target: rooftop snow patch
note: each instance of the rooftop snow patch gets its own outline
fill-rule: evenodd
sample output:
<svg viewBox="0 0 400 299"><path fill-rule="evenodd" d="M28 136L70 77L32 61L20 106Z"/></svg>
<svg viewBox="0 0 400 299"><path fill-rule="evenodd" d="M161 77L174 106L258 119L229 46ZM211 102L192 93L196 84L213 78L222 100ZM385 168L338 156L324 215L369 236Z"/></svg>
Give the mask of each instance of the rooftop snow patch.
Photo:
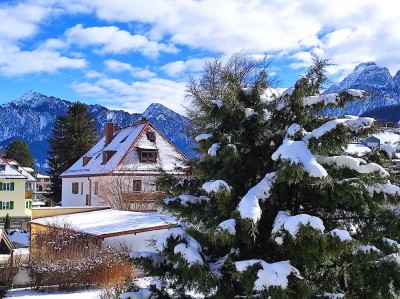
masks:
<svg viewBox="0 0 400 299"><path fill-rule="evenodd" d="M177 220L171 216L159 214L143 213L106 209L104 210L78 213L40 218L32 220L31 223L48 226L54 226L60 228L67 228L82 233L99 237L106 237L111 234L126 234L138 232L145 230L154 230L177 226Z"/></svg>
<svg viewBox="0 0 400 299"><path fill-rule="evenodd" d="M262 260L247 260L235 262L236 270L240 272L246 271L249 267L254 265L258 263L261 267L257 274L257 279L255 280L253 290L256 291L262 291L267 289L271 287L279 287L285 290L288 286L288 276L293 274L299 277L300 275L299 271L291 265L289 261L284 261L273 263L268 263Z"/></svg>
<svg viewBox="0 0 400 299"><path fill-rule="evenodd" d="M290 139L285 139L280 147L273 153L272 158L275 161L279 160L279 159L290 162L292 164L301 164L311 177L323 178L327 176L328 174L324 168L318 163L316 158L307 147L306 142L301 140L302 141L294 141Z"/></svg>
<svg viewBox="0 0 400 299"><path fill-rule="evenodd" d="M275 172L267 174L257 185L250 189L247 193L241 200L239 204L237 210L239 211L241 219L250 219L253 223L257 223L261 217L262 212L259 204L259 200L266 200L270 196L270 192L273 183L275 179Z"/></svg>
<svg viewBox="0 0 400 299"><path fill-rule="evenodd" d="M210 181L203 184L202 189L206 191L208 193L214 192L216 193L222 189L227 190L225 191L231 192L231 188L230 187L225 181L221 180L213 180L215 181Z"/></svg>
<svg viewBox="0 0 400 299"><path fill-rule="evenodd" d="M364 160L360 158L356 158L348 156L333 156L331 157L319 157L318 159L320 163L334 166L337 168L348 168L357 171L358 173L365 174L377 172L382 176L389 176L389 173L381 166L375 163L368 163Z"/></svg>
<svg viewBox="0 0 400 299"><path fill-rule="evenodd" d="M312 216L305 214L301 214L292 216L287 212L283 211L279 211L276 217L273 225L272 234L274 234L285 231L289 232L295 238L299 230L301 225L309 226L316 230L324 232L325 228L322 220L318 217Z"/></svg>

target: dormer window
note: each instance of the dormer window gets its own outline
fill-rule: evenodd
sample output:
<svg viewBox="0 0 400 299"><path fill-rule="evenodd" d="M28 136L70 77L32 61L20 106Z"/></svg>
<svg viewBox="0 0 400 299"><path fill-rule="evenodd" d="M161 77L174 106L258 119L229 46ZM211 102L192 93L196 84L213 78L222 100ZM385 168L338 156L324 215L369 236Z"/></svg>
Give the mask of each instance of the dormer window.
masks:
<svg viewBox="0 0 400 299"><path fill-rule="evenodd" d="M4 164L0 164L0 171L5 171L5 169L6 165Z"/></svg>
<svg viewBox="0 0 400 299"><path fill-rule="evenodd" d="M151 150L141 150L140 157L140 162L146 162L155 163L156 161L156 152L155 150L149 151Z"/></svg>
<svg viewBox="0 0 400 299"><path fill-rule="evenodd" d="M106 164L116 152L117 151L103 151L103 159L102 164Z"/></svg>
<svg viewBox="0 0 400 299"><path fill-rule="evenodd" d="M149 141L154 142L156 140L155 133L151 131L150 131L147 133L147 137Z"/></svg>
<svg viewBox="0 0 400 299"><path fill-rule="evenodd" d="M91 159L93 157L89 157L85 156L83 158L83 166L86 166Z"/></svg>

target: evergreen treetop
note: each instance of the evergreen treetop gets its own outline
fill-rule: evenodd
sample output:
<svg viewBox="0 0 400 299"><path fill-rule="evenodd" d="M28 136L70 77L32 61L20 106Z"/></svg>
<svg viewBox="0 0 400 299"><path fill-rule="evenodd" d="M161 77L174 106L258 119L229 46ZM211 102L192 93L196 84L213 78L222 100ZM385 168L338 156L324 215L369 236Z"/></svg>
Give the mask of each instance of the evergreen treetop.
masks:
<svg viewBox="0 0 400 299"><path fill-rule="evenodd" d="M6 147L6 150L5 157L16 161L23 167L29 167L33 169L35 168L35 163L29 148L25 141L21 139L17 139L13 141Z"/></svg>
<svg viewBox="0 0 400 299"><path fill-rule="evenodd" d="M175 184L170 188L171 198L164 199L165 207L186 222L184 228L174 228L156 241L157 253L132 252L131 256L151 274L163 282L150 289L155 298L189 298L188 291L200 292L209 298L259 297L264 298L398 298L400 294L400 220L396 206L399 202L400 188L389 182L389 173L375 161L373 155L360 158L346 153L346 145L377 131L373 118L349 116L339 118L323 116L323 108L340 106L349 101L362 99L364 92L359 90L348 90L338 94L320 95L320 90L326 79L325 73L326 61L317 58L306 74L290 89L278 96L264 85L257 85L258 79L248 86L244 86L239 79L226 83L222 78L235 78L236 68L230 69L217 61L213 64L217 72L211 77L208 64L202 79L212 83L195 85L192 81L188 96L193 99L198 112L192 115L196 127L201 157L193 163L195 178L177 181L170 178L169 182ZM265 69L258 69L258 78L265 78ZM217 77L222 69L229 74ZM251 155L258 146L257 156Z"/></svg>
<svg viewBox="0 0 400 299"><path fill-rule="evenodd" d="M50 147L48 162L50 170L49 169L49 174L52 178L51 192L54 200L58 203L61 199L61 180L60 175L71 166L84 154L93 146L97 138L97 132L95 123L92 115L87 113L87 106L79 101L70 106L66 114L67 115L59 115L56 119L52 131L52 136L48 139Z"/></svg>

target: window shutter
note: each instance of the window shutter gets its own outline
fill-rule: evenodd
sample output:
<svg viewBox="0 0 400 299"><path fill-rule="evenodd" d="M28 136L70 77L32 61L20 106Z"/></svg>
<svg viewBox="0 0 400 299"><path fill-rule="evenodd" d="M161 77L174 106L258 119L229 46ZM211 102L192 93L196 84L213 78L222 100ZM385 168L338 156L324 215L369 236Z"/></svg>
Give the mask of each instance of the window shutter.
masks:
<svg viewBox="0 0 400 299"><path fill-rule="evenodd" d="M14 209L14 201L10 201L10 209Z"/></svg>
<svg viewBox="0 0 400 299"><path fill-rule="evenodd" d="M29 201L29 209L33 208L32 207L32 201Z"/></svg>
<svg viewBox="0 0 400 299"><path fill-rule="evenodd" d="M14 182L11 182L10 187L10 191L14 191Z"/></svg>
<svg viewBox="0 0 400 299"><path fill-rule="evenodd" d="M2 201L0 201L0 211L2 208Z"/></svg>
<svg viewBox="0 0 400 299"><path fill-rule="evenodd" d="M0 191L4 190L3 189L3 184L4 183L0 182Z"/></svg>

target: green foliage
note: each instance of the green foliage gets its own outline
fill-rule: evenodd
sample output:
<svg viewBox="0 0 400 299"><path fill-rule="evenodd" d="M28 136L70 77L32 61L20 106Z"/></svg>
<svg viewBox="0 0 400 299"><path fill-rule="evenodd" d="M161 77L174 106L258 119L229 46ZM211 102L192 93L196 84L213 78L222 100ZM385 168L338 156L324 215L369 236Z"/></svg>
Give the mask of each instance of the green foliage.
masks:
<svg viewBox="0 0 400 299"><path fill-rule="evenodd" d="M9 159L13 159L19 163L22 167L29 167L34 169L35 167L34 159L33 158L29 148L25 141L21 139L17 139L13 141L6 147L6 150L5 157Z"/></svg>
<svg viewBox="0 0 400 299"><path fill-rule="evenodd" d="M71 166L85 153L93 146L97 138L97 132L94 120L92 115L87 113L87 106L79 101L70 106L65 116L61 115L56 118L52 131L52 136L48 139L50 147L48 162L50 170L49 174L52 178L51 192L55 202L59 202L61 199L61 180L60 175Z"/></svg>
<svg viewBox="0 0 400 299"><path fill-rule="evenodd" d="M10 229L11 227L11 220L9 214L7 213L5 218L4 229Z"/></svg>
<svg viewBox="0 0 400 299"><path fill-rule="evenodd" d="M329 65L328 61L316 58L304 77L299 79L291 93L265 101L263 93L268 85L265 62L256 63L243 53L235 54L225 65L219 58L207 63L202 77L198 80L190 78L187 97L193 103L187 112L195 127L193 135L211 134L210 138L199 141L198 150L200 158L192 161L191 166L194 177L181 180L166 175L161 179L171 200L163 207L185 221L187 233L201 244L201 255L206 265L189 266L180 254L173 251L180 240L169 240L167 249L159 253L166 262L158 266L148 261L145 267L152 275L163 277L167 287L177 290L171 297L184 298L187 291L191 289L203 292L207 298L323 298L325 292L346 294L345 298L398 298L400 294L400 257L398 249L383 242L382 237L400 240L400 219L395 205L400 202L398 194L387 194L379 188L390 183L384 172L359 171L329 162L325 157L349 156L345 151L347 144L365 137L378 129L373 125L350 126L346 120L323 116L325 107L340 107L353 100L360 100L343 91L336 98L336 103L318 103L307 105L304 99L319 94L327 79L325 69ZM268 263L287 261L299 271L301 278L293 273L289 275L287 287L272 284L262 290L255 290L254 284L261 266L256 263L243 272L236 271L235 261L263 260ZM286 138L304 144L315 166L318 162L328 175L313 176L298 159L273 160L271 156ZM262 180L266 174L275 172L271 189L261 194L255 191L250 194L251 208L260 212L260 220L242 218L238 205L248 191ZM290 222L272 233L277 215L282 210L290 216L299 216L300 223ZM222 189L209 193L201 187L205 181L222 179L231 187L230 191ZM385 162L388 156L373 151L362 163ZM221 229L218 224L229 219L235 221L235 236ZM352 231L352 238L343 240L329 232L335 229ZM321 135L310 137L310 133L328 122L333 125ZM325 228L314 229L308 219L308 215L318 217ZM287 136L288 127L295 123L301 128L292 136ZM182 194L194 195L192 203L178 198ZM371 252L363 251L363 245L375 246ZM218 144L216 155L210 154L209 149ZM293 236L290 232L296 224L299 228ZM200 201L201 196L210 198Z"/></svg>

